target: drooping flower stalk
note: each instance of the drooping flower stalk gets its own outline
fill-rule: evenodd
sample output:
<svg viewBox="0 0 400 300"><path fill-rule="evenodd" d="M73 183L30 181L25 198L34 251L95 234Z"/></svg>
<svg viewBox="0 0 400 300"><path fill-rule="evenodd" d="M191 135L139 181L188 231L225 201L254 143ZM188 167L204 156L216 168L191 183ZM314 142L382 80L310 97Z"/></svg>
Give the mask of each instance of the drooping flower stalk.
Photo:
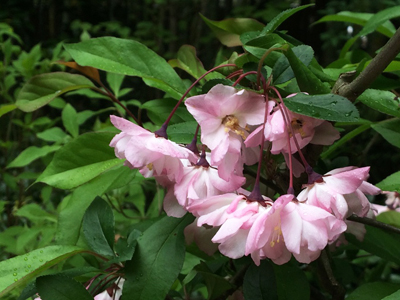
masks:
<svg viewBox="0 0 400 300"><path fill-rule="evenodd" d="M190 150L197 155L199 155L200 154L197 147L197 138L200 127L199 123L196 128L196 130L193 138L191 143L186 146L186 148Z"/></svg>
<svg viewBox="0 0 400 300"><path fill-rule="evenodd" d="M285 50L285 48L281 47L277 47L275 48L271 48L265 52L263 56L261 58L258 65L257 74L257 82L256 80L257 86L260 86L261 72L261 71L264 61L269 54L274 51L283 50Z"/></svg>
<svg viewBox="0 0 400 300"><path fill-rule="evenodd" d="M247 76L253 74L257 74L257 71L251 71L244 73L238 77L238 79L234 82L232 86L234 87L243 79Z"/></svg>

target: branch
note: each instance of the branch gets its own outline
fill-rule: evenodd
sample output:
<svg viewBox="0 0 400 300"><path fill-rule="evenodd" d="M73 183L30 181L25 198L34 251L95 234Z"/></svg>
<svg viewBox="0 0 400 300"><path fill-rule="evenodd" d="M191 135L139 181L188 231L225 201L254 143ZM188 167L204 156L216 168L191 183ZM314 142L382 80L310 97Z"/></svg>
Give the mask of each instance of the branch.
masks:
<svg viewBox="0 0 400 300"><path fill-rule="evenodd" d="M395 233L400 234L400 228L395 227L382 222L377 221L373 219L364 217L360 217L354 214L350 216L346 219L348 220L360 223L378 228L391 232Z"/></svg>
<svg viewBox="0 0 400 300"><path fill-rule="evenodd" d="M332 300L344 300L346 292L344 288L336 279L333 273L332 269L329 255L328 248L321 251L321 255L318 259L318 272L321 283L328 291L332 296Z"/></svg>
<svg viewBox="0 0 400 300"><path fill-rule="evenodd" d="M400 51L400 27L396 32L377 55L373 58L371 62L359 75L355 80L350 83L346 83L342 84L333 91L334 93L342 96L347 98L351 101L355 101L372 83L386 68L390 63L396 56Z"/></svg>

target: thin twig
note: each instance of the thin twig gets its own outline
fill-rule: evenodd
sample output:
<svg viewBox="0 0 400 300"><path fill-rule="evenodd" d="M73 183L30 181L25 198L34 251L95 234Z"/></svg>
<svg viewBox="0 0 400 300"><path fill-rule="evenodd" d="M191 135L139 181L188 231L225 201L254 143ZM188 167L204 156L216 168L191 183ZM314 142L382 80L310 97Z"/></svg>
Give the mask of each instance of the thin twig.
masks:
<svg viewBox="0 0 400 300"><path fill-rule="evenodd" d="M350 216L346 219L348 220L360 223L367 225L385 230L391 232L395 233L400 234L400 228L395 227L378 221L373 219L364 217L360 217L354 214Z"/></svg>
<svg viewBox="0 0 400 300"><path fill-rule="evenodd" d="M372 83L386 68L390 63L397 55L400 51L400 28L398 28L396 32L377 55L373 58L371 62L359 75L355 80L350 83L341 85L335 92L335 93L347 98L351 101L355 101Z"/></svg>

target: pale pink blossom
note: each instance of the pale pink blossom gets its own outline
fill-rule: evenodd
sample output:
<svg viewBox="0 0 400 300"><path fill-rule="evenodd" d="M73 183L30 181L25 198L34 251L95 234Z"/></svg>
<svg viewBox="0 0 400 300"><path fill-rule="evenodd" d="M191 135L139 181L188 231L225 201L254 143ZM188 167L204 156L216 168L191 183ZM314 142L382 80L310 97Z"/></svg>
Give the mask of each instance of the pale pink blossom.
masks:
<svg viewBox="0 0 400 300"><path fill-rule="evenodd" d="M110 143L110 146L115 148L115 153L118 158L126 159L126 163L129 167L139 169L145 174L150 174L159 176L164 175L168 176L171 181L181 181L183 174L183 167L181 159L187 159L193 162L197 162L197 156L189 150L173 142L162 137L158 137L153 133L125 119L114 116L109 116L113 125L122 131L114 137Z"/></svg>
<svg viewBox="0 0 400 300"><path fill-rule="evenodd" d="M315 182L305 185L305 189L301 191L297 197L300 202L306 202L312 205L320 207L335 214L339 218L345 218L349 211L349 207L348 200L351 205L350 213L357 212L361 213L366 210L367 206L368 206L365 201L366 198L360 194L364 191L371 193L376 191L376 188L367 183L363 184L365 179L368 178L369 167L360 168L350 167L346 167L333 170L318 178Z"/></svg>
<svg viewBox="0 0 400 300"><path fill-rule="evenodd" d="M325 248L327 244L333 242L340 234L346 230L345 223L326 211L318 207L303 203L297 201L293 195L283 195L276 200L270 210L264 211L258 215L249 233L246 248L246 254L252 253L252 257L256 264L259 264L260 259L267 257L279 265L289 261L291 252L298 262L309 263L319 257L321 250Z"/></svg>
<svg viewBox="0 0 400 300"><path fill-rule="evenodd" d="M197 217L194 222L188 225L184 230L186 244L190 245L191 243L195 242L199 249L211 256L218 250L218 245L211 241L212 237L215 235L219 228L220 227L213 227L205 225L201 226L197 226Z"/></svg>
<svg viewBox="0 0 400 300"><path fill-rule="evenodd" d="M242 151L248 151L242 146L242 142L248 135L248 125L257 125L262 123L264 119L265 102L263 96L256 93L244 90L238 90L232 87L219 84L211 89L207 94L195 96L190 98L185 101L188 110L194 117L201 127L201 141L211 149L211 164L219 166L224 161L224 165L219 170L222 178L229 180L229 173L242 163L248 163L241 154Z"/></svg>

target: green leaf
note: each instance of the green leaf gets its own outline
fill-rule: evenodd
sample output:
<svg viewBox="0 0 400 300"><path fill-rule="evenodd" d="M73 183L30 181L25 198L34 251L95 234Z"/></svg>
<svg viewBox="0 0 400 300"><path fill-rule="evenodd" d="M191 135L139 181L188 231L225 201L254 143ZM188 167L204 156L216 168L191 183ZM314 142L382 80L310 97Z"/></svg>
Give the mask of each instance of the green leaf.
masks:
<svg viewBox="0 0 400 300"><path fill-rule="evenodd" d="M220 21L213 21L200 14L200 15L203 20L210 28L214 33L223 45L230 47L241 46L240 35L246 32L262 30L264 26L256 20L248 18L233 18L227 19Z"/></svg>
<svg viewBox="0 0 400 300"><path fill-rule="evenodd" d="M400 289L400 285L391 283L383 282L375 282L371 283L367 283L362 285L352 292L345 300L382 300L383 298L392 294Z"/></svg>
<svg viewBox="0 0 400 300"><path fill-rule="evenodd" d="M71 189L87 182L105 171L123 163L123 161L115 157L114 150L109 144L114 135L113 133L103 132L97 133L89 133L81 135L68 143L58 151L56 152L52 161L45 170L39 177L36 182L42 182L54 187L65 189Z"/></svg>
<svg viewBox="0 0 400 300"><path fill-rule="evenodd" d="M149 118L157 125L162 125L168 117L173 109L177 103L174 99L168 98L164 98L162 99L158 99L147 101L142 105L142 109L146 110ZM184 121L192 121L194 120L191 114L187 111L186 107L182 104L177 110L171 120L171 124L176 123L180 123Z"/></svg>
<svg viewBox="0 0 400 300"><path fill-rule="evenodd" d="M244 277L243 292L245 299L258 300L278 300L277 284L272 263L266 260L262 260L260 266L257 266L252 263L246 272Z"/></svg>
<svg viewBox="0 0 400 300"><path fill-rule="evenodd" d="M244 49L259 59L265 54L267 50L273 47L278 47L282 45L288 43L277 34L268 34L249 41L243 46ZM268 55L264 61L264 64L269 65L267 66L273 67L276 61L283 55L275 50Z"/></svg>
<svg viewBox="0 0 400 300"><path fill-rule="evenodd" d="M334 15L328 15L323 17L319 20L312 25L314 25L323 22L335 21L351 23L359 25L364 26L367 22L374 14L368 13L359 13L346 11L342 11ZM383 24L378 26L375 30L379 32L390 38L395 33L396 29L391 22L384 22Z"/></svg>
<svg viewBox="0 0 400 300"><path fill-rule="evenodd" d="M36 134L37 137L43 140L51 142L63 142L68 136L61 128L57 127L53 127L51 128L46 130L42 132Z"/></svg>
<svg viewBox="0 0 400 300"><path fill-rule="evenodd" d="M66 129L71 135L71 136L75 138L79 135L79 126L77 118L77 113L75 109L69 104L68 104L63 108L61 117L63 122L63 124Z"/></svg>
<svg viewBox="0 0 400 300"><path fill-rule="evenodd" d="M189 214L182 218L164 217L146 230L143 235L138 240L138 245L131 261L126 262L126 281L124 285L121 300L130 299L128 295L135 295L135 299L139 300L158 299L163 299L176 279L183 265L185 249L185 243L183 234L183 230L189 223L193 221L193 217Z"/></svg>
<svg viewBox="0 0 400 300"><path fill-rule="evenodd" d="M391 144L396 147L400 148L400 119L389 119L391 120L387 120L371 125L372 128L380 134Z"/></svg>
<svg viewBox="0 0 400 300"><path fill-rule="evenodd" d="M119 96L122 84L125 78L125 76L123 75L109 72L105 75L107 76L107 81L116 98L119 98Z"/></svg>
<svg viewBox="0 0 400 300"><path fill-rule="evenodd" d="M376 220L393 226L400 228L400 212L393 210L389 211L383 212L378 215L377 214Z"/></svg>
<svg viewBox="0 0 400 300"><path fill-rule="evenodd" d="M306 92L310 94L326 94L330 93L330 88L324 84L298 59L291 48L288 48L284 53L288 60L294 73L299 87L302 92Z"/></svg>
<svg viewBox="0 0 400 300"><path fill-rule="evenodd" d="M100 197L96 197L94 201L90 205L86 211L84 215L83 222L83 233L88 244L93 251L101 255L114 257L115 255L113 250L114 240L114 217L113 212L109 205Z"/></svg>
<svg viewBox="0 0 400 300"><path fill-rule="evenodd" d="M288 109L296 113L309 116L315 118L331 121L350 122L357 122L359 119L359 114L355 106L347 99L341 96L333 94L317 95L308 95L300 93L293 97L285 98L284 102Z"/></svg>
<svg viewBox="0 0 400 300"><path fill-rule="evenodd" d="M382 190L385 191L395 191L400 192L400 171L395 173L394 173L387 177L385 179L375 185L378 187Z"/></svg>
<svg viewBox="0 0 400 300"><path fill-rule="evenodd" d="M396 96L392 92L372 89L367 89L363 94L358 97L358 100L364 104L380 112L400 118L400 104Z"/></svg>
<svg viewBox="0 0 400 300"><path fill-rule="evenodd" d="M40 249L35 250L29 253L22 255L0 262L0 298L14 289L25 285L45 270L62 261L70 257L79 253L87 252L87 250L73 246L50 246Z"/></svg>
<svg viewBox="0 0 400 300"><path fill-rule="evenodd" d="M133 255L134 254L137 243L137 238L139 238L142 234L142 232L138 230L134 229L129 234L127 239L121 238L119 238L115 245L116 252L118 256L118 261L124 261L131 260Z"/></svg>
<svg viewBox="0 0 400 300"><path fill-rule="evenodd" d="M346 234L346 239L350 242L358 247L370 253L378 256L387 260L400 264L400 244L399 235L394 233L385 231L385 230L365 225L367 231L362 242L359 241L355 236L350 234Z"/></svg>
<svg viewBox="0 0 400 300"><path fill-rule="evenodd" d="M398 286L399 290L382 299L383 300L396 300L400 299L400 286L399 288Z"/></svg>
<svg viewBox="0 0 400 300"><path fill-rule="evenodd" d="M195 132L198 125L196 121L192 121L190 122L186 122L175 124L169 125L168 128L168 135L169 139L170 139L177 143L184 144L190 144L194 137Z"/></svg>
<svg viewBox="0 0 400 300"><path fill-rule="evenodd" d="M160 89L168 93L173 97L179 99L187 89L183 82L173 69L166 61L144 45L134 40L128 40L111 37L102 37L84 41L76 44L65 44L64 47L78 64L82 66L89 66L109 72L126 75L141 77L147 85Z"/></svg>
<svg viewBox="0 0 400 300"><path fill-rule="evenodd" d="M217 299L227 291L233 288L233 285L230 283L224 278L216 274L214 274L203 264L200 265L200 266L196 268L198 274L199 274L203 277L205 284L207 288L208 295L208 299ZM199 270L202 269L204 270Z"/></svg>
<svg viewBox="0 0 400 300"><path fill-rule="evenodd" d="M270 32L272 32L276 30L284 21L297 12L314 5L315 4L309 4L307 5L299 6L295 8L285 10L272 19L264 28L261 33L261 35L264 35Z"/></svg>
<svg viewBox="0 0 400 300"><path fill-rule="evenodd" d="M293 299L300 300L306 300L310 299L310 286L307 278L304 272L295 264L288 262L288 263L281 265L272 264L275 275L278 294L280 300L289 300Z"/></svg>
<svg viewBox="0 0 400 300"><path fill-rule="evenodd" d="M21 217L25 217L29 219L30 221L35 222L42 222L45 220L52 222L57 222L57 217L47 212L37 204L35 203L31 203L23 206L14 213L14 215Z"/></svg>
<svg viewBox="0 0 400 300"><path fill-rule="evenodd" d="M395 18L400 17L400 6L394 6L381 11L380 11L372 16L368 21L363 28L359 33L358 36L361 36L366 35L374 31L382 24L388 20Z"/></svg>
<svg viewBox="0 0 400 300"><path fill-rule="evenodd" d="M294 73L290 65L288 60L285 56L281 56L277 61L273 68L273 80L274 84L278 84L286 82L290 80L295 77ZM293 48L292 49L297 58L306 66L310 64L313 58L314 53L313 49L309 46L301 45Z"/></svg>
<svg viewBox="0 0 400 300"><path fill-rule="evenodd" d="M1 105L0 108L0 117L7 113L16 109L18 107L14 104L9 104L5 105Z"/></svg>
<svg viewBox="0 0 400 300"><path fill-rule="evenodd" d="M51 146L45 146L41 148L35 147L37 146L32 146L27 148L23 151L11 162L7 165L7 168L22 167L27 165L37 159L45 156L60 149L62 147L57 145L53 145Z"/></svg>
<svg viewBox="0 0 400 300"><path fill-rule="evenodd" d="M75 244L78 239L80 231L80 225L83 219L84 213L96 196L100 196L104 193L124 186L132 181L135 177L137 173L137 170L132 170L128 167L120 165L103 173L75 189L70 198L60 212L59 217L56 239L59 244Z"/></svg>
<svg viewBox="0 0 400 300"><path fill-rule="evenodd" d="M36 286L41 299L44 300L55 300L53 299L62 300L93 300L93 297L89 293L84 286L73 279L64 275L58 274L53 275L49 275L38 277L36 280Z"/></svg>
<svg viewBox="0 0 400 300"><path fill-rule="evenodd" d="M87 78L81 75L72 74L61 72L54 72L52 73L42 74L32 77L22 88L18 95L16 104L19 109L25 112L31 112L40 108L66 92L79 89L94 87L94 84Z"/></svg>

